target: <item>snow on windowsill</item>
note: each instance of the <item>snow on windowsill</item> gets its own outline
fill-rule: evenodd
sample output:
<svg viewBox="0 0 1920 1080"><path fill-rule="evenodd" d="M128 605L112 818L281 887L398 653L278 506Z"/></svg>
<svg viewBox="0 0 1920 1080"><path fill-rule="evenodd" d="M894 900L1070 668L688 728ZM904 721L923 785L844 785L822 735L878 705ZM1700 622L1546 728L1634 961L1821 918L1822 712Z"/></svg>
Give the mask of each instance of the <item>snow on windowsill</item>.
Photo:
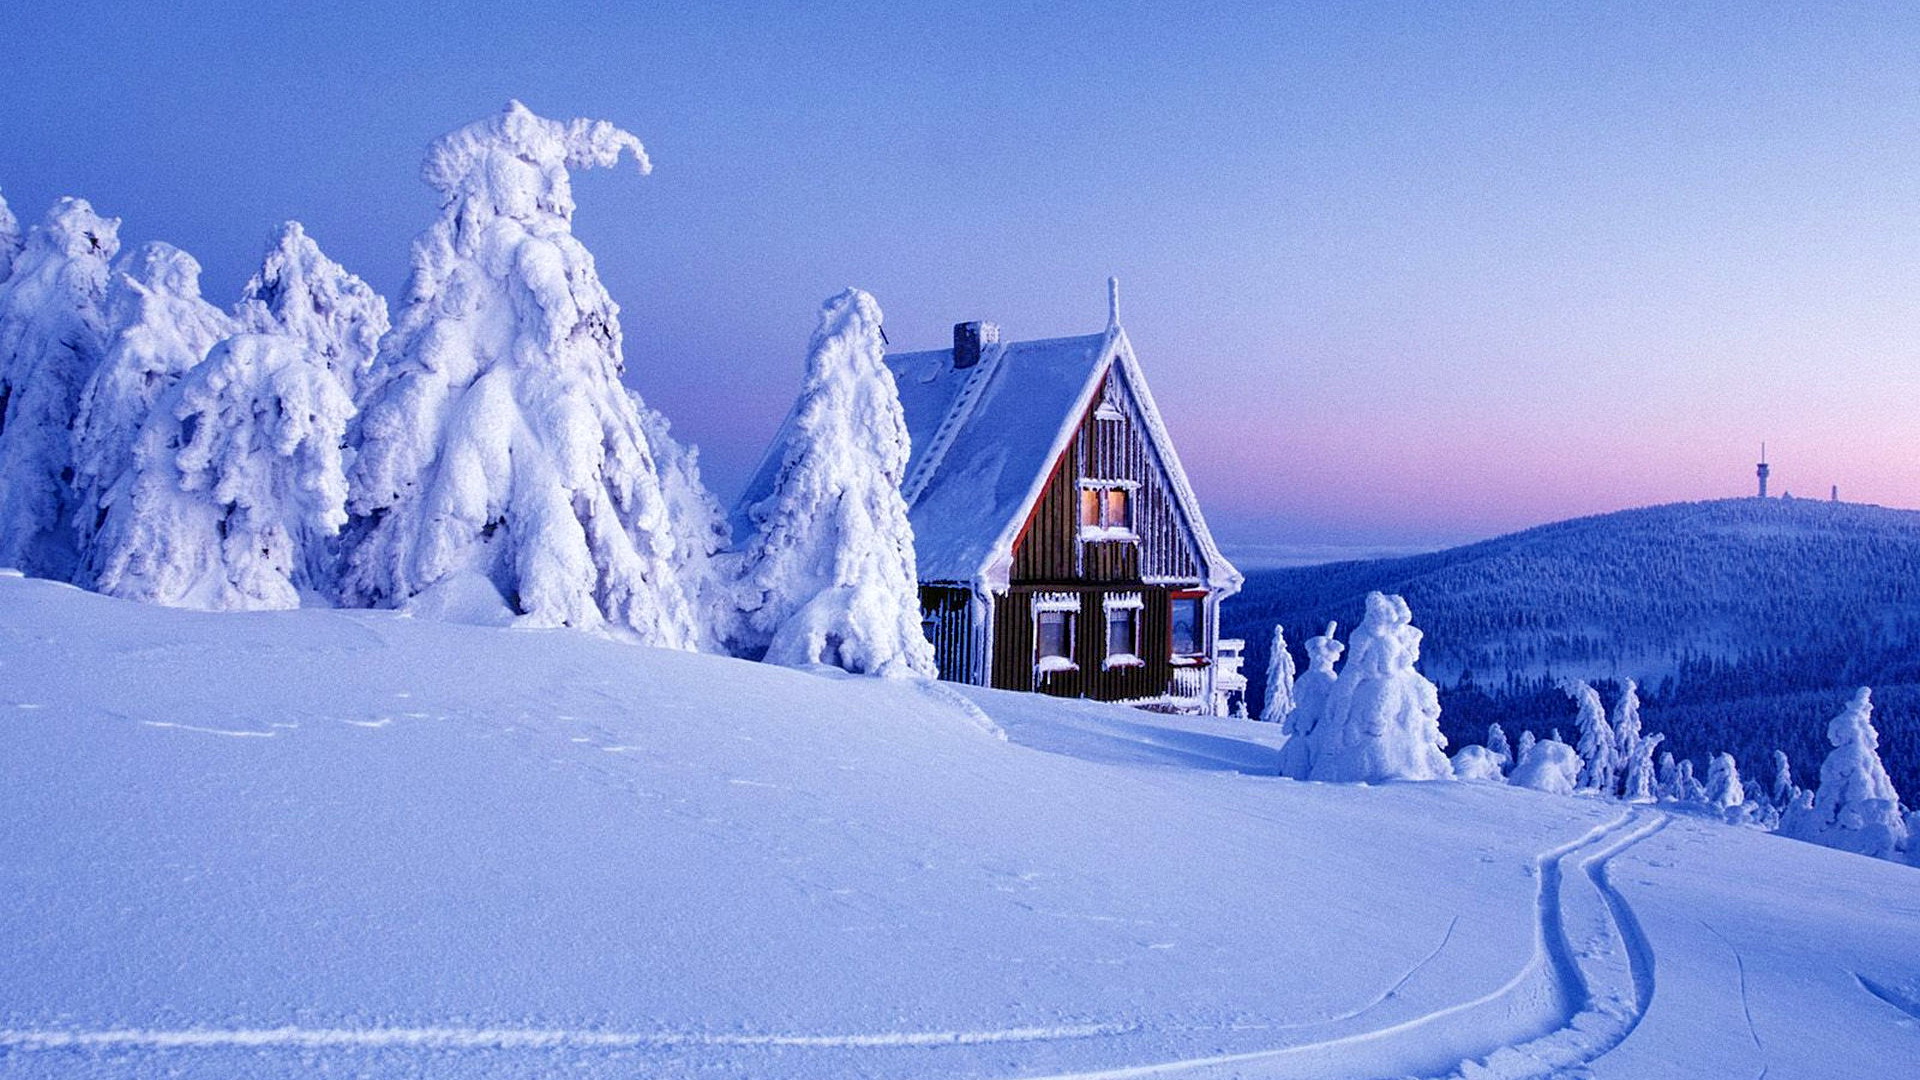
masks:
<svg viewBox="0 0 1920 1080"><path fill-rule="evenodd" d="M1117 668L1136 667L1144 667L1146 662L1136 655L1129 653L1115 654L1107 656L1103 662L1103 670L1112 670Z"/></svg>
<svg viewBox="0 0 1920 1080"><path fill-rule="evenodd" d="M1169 662L1176 667L1197 667L1206 666L1208 662L1206 657L1195 655L1173 655Z"/></svg>
<svg viewBox="0 0 1920 1080"><path fill-rule="evenodd" d="M1078 539L1083 542L1139 542L1139 537L1131 528L1106 526L1083 526L1079 528Z"/></svg>
<svg viewBox="0 0 1920 1080"><path fill-rule="evenodd" d="M1061 656L1047 656L1039 659L1035 666L1036 674L1045 674L1078 670L1078 664L1069 658Z"/></svg>

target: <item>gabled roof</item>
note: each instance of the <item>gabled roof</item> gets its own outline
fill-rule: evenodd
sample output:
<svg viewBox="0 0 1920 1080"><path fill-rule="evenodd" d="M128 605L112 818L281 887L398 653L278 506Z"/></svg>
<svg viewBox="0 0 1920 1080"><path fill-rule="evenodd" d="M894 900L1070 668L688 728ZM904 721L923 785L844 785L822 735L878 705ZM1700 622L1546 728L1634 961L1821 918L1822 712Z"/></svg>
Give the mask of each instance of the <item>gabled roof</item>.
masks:
<svg viewBox="0 0 1920 1080"><path fill-rule="evenodd" d="M981 584L1004 589L1015 542L1108 372L1117 365L1135 396L1152 452L1160 461L1208 587L1231 594L1243 580L1214 543L1125 334L1116 324L1100 334L988 346L975 367L955 370L951 348L889 356L914 446L902 492L908 501L921 581Z"/></svg>

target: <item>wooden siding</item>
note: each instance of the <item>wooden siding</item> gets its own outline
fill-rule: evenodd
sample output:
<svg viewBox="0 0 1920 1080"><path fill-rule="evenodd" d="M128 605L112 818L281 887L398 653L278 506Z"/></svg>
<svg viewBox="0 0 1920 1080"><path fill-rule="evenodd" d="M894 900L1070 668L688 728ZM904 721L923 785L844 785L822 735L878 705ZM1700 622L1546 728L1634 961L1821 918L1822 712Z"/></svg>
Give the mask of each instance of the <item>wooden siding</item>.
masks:
<svg viewBox="0 0 1920 1080"><path fill-rule="evenodd" d="M965 589L946 587L922 587L920 591L924 628L933 647L939 677L951 681L976 684L983 681L974 669L976 651L976 634L971 611L971 592Z"/></svg>
<svg viewBox="0 0 1920 1080"><path fill-rule="evenodd" d="M1066 585L1088 582L1128 584L1145 582L1199 584L1199 565L1156 459L1145 438L1138 410L1118 368L1110 371L1054 472L1013 551L1012 585ZM1132 482L1130 498L1135 540L1080 541L1079 534L1079 500L1082 480Z"/></svg>
<svg viewBox="0 0 1920 1080"><path fill-rule="evenodd" d="M1161 586L1121 589L1090 587L1040 589L1018 586L997 600L994 621L995 647L991 685L1002 689L1045 692L1051 695L1113 701L1141 700L1165 695L1172 679L1170 590ZM1034 596L1036 592L1075 592L1079 597L1073 649L1077 670L1036 675ZM1142 601L1138 631L1141 665L1104 670L1107 631L1105 597L1116 592L1139 592Z"/></svg>

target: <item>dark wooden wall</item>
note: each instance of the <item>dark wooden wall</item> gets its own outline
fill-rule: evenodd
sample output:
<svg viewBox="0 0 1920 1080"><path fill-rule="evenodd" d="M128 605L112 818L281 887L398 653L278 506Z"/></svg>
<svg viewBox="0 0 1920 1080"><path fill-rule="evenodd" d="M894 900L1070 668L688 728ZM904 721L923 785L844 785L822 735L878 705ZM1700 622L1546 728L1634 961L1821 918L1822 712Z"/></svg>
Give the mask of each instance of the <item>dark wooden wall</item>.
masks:
<svg viewBox="0 0 1920 1080"><path fill-rule="evenodd" d="M1052 695L1113 701L1149 699L1165 693L1172 679L1170 638L1171 622L1171 590L1161 587L1120 590L1097 587L1039 589L1018 586L997 600L994 621L995 644L991 685L1001 689L1038 690ZM1033 596L1038 591L1079 593L1080 607L1075 631L1074 658L1079 670L1051 673L1041 678L1035 674ZM1142 595L1139 636L1143 666L1104 670L1107 628L1103 596L1112 591L1139 591Z"/></svg>
<svg viewBox="0 0 1920 1080"><path fill-rule="evenodd" d="M977 683L983 681L973 669L976 635L969 608L970 592L965 589L946 587L921 587L920 594L924 625L934 649L935 660L940 678L958 682Z"/></svg>

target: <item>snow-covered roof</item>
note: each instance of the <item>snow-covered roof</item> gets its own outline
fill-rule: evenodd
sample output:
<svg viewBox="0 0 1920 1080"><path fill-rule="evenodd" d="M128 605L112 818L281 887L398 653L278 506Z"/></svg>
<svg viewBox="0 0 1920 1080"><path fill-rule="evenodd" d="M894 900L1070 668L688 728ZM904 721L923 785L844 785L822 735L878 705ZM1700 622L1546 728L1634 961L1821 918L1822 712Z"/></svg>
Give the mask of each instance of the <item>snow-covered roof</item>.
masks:
<svg viewBox="0 0 1920 1080"><path fill-rule="evenodd" d="M986 345L978 365L956 370L951 348L889 356L913 444L903 491L909 504L922 582L984 583L1003 589L1014 543L1110 368L1119 365L1139 404L1152 450L1161 462L1209 587L1236 592L1242 577L1221 555L1199 514L1198 505L1123 330L1116 325L1098 334Z"/></svg>

